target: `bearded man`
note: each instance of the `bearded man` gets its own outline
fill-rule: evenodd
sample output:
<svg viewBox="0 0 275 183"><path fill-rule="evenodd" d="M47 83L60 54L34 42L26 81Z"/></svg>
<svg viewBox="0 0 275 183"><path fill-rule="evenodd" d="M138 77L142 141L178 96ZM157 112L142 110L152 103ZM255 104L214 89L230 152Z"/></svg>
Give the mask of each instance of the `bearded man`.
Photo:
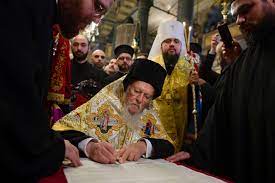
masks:
<svg viewBox="0 0 275 183"><path fill-rule="evenodd" d="M52 128L58 131L67 139L79 148L83 155L95 161L102 163L113 163L117 160L121 163L127 161L135 161L139 159L143 156L147 158L164 158L170 155L175 151L172 142L166 132L161 123L157 112L152 105L152 100L160 96L166 73L163 67L152 61L145 59L136 60L126 77L120 78L104 88L89 101L58 121Z"/></svg>
<svg viewBox="0 0 275 183"><path fill-rule="evenodd" d="M209 111L202 131L195 144L192 146L183 147L183 151L168 159L171 161L181 160L189 158L189 162L198 168L205 169L220 176L229 177L235 182L274 182L275 178L274 171L275 138L274 107L275 99L274 95L275 91L275 64L274 60L275 56L275 51L274 47L275 35L273 34L275 26L275 2L272 0L235 0L231 5L231 11L236 18L236 22L240 27L242 33L244 33L248 41L248 46L231 66L226 73L223 85L216 97L215 103Z"/></svg>
<svg viewBox="0 0 275 183"><path fill-rule="evenodd" d="M77 0L48 0L44 1L30 0L23 0L19 1L1 1L0 6L0 14L2 25L0 32L2 36L1 53L2 53L0 73L1 77L0 105L1 125L1 145L5 147L0 156L2 164L4 168L1 174L3 179L7 178L8 182L37 182L43 177L54 174L60 168L65 157L70 159L76 167L80 165L77 149L58 135L50 128L48 119L43 104L48 88L52 40L52 28L55 23L59 24L63 36L67 38L71 38L92 21L98 23L102 16L112 4L113 0L101 0L95 1ZM24 44L19 49L18 44L20 43Z"/></svg>
<svg viewBox="0 0 275 183"><path fill-rule="evenodd" d="M189 81L189 76L191 69L191 65L185 58L186 50L183 27L182 23L172 20L165 22L161 23L158 29L158 33L149 54L149 58L163 66L167 72L167 76L165 80L162 93L160 97L155 100L154 105L159 112L161 121L168 134L173 141L176 145L176 151L180 150L185 134L185 130L188 118L188 108L187 92Z"/></svg>

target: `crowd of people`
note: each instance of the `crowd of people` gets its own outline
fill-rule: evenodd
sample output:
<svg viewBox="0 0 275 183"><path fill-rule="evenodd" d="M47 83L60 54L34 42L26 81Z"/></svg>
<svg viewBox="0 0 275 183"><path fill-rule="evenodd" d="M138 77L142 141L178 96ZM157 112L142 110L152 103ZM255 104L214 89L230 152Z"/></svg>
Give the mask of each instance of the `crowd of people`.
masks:
<svg viewBox="0 0 275 183"><path fill-rule="evenodd" d="M234 182L274 182L275 129L272 112L272 106L275 102L273 95L275 91L274 64L275 53L272 45L274 40L273 29L275 25L275 0L232 0L231 11L247 44L243 50L236 39L232 43L233 47L227 47L222 41L219 34L213 34L211 41L211 49L203 56L201 45L194 43L187 45L182 23L173 19L159 24L156 36L149 53L139 58L132 47L126 44L117 45L114 51L115 58L107 58L103 50L97 48L92 50L87 37L78 32L92 21L98 23L111 6L114 0L83 1L63 0L54 0L42 3L31 0L27 1L1 3L0 12L4 26L1 30L4 42L1 47L2 52L1 83L0 102L2 127L1 142L4 148L1 152L1 160L5 167L3 176L9 176L9 180L13 181L21 179L27 182L36 182L57 172L61 167L64 159L70 160L72 166L81 166L80 156L103 164L122 163L129 161L136 161L141 158L163 158L171 162L182 162L194 167ZM13 38L21 25L20 38ZM18 42L23 42L24 46L18 49ZM9 13L9 18L4 17Z"/></svg>

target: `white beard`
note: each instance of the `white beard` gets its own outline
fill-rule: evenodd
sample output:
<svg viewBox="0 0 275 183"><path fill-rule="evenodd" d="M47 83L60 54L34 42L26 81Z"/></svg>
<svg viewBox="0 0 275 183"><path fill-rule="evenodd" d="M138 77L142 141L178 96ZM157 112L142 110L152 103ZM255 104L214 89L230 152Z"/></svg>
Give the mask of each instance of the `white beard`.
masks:
<svg viewBox="0 0 275 183"><path fill-rule="evenodd" d="M139 124L141 119L141 115L142 116L144 112L141 112L133 115L129 113L127 104L124 104L125 107L124 108L122 111L121 117L122 115L122 117L125 121L127 126L132 129L137 129L139 128Z"/></svg>

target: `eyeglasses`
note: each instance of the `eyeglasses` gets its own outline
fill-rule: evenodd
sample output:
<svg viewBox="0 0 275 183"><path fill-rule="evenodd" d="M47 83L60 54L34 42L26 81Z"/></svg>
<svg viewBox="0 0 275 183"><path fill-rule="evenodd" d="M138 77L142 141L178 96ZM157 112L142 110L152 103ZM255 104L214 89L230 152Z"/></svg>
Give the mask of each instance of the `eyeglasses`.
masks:
<svg viewBox="0 0 275 183"><path fill-rule="evenodd" d="M152 100L153 96L149 94L145 93L139 89L132 87L130 87L129 90L130 94L136 97L138 97L142 95L143 93L143 97L144 96L146 101L148 101Z"/></svg>
<svg viewBox="0 0 275 183"><path fill-rule="evenodd" d="M130 57L125 57L121 56L123 57L118 57L117 60L124 61L124 60L128 61L132 61L132 58Z"/></svg>
<svg viewBox="0 0 275 183"><path fill-rule="evenodd" d="M100 2L98 1L100 0L96 0L94 1L95 11L98 15L99 14L103 15L106 11L106 7L105 9Z"/></svg>

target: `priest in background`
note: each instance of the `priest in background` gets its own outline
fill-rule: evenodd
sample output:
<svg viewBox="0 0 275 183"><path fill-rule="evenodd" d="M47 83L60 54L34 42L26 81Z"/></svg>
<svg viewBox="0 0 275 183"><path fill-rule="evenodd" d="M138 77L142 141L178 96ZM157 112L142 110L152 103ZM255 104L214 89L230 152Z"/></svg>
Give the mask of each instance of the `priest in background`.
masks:
<svg viewBox="0 0 275 183"><path fill-rule="evenodd" d="M157 35L155 39L152 47L149 54L149 59L153 60L161 65L165 68L167 72L167 76L164 83L162 95L154 101L154 105L158 111L160 115L161 122L163 123L165 129L170 137L176 145L176 151L180 150L185 134L188 117L188 107L187 92L189 81L189 76L191 69L191 65L184 56L187 54L183 28L183 24L179 22L174 20L170 20L160 24Z"/></svg>

